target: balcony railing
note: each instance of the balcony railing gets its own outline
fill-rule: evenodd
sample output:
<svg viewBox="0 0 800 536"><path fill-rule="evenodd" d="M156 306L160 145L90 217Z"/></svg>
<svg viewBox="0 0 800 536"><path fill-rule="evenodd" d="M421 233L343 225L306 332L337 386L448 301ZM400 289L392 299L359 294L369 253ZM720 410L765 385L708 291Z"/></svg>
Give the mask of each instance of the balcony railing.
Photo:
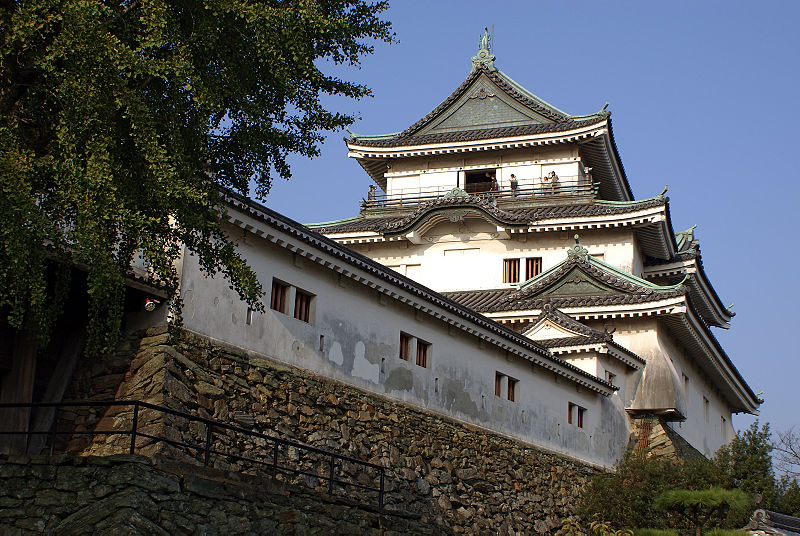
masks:
<svg viewBox="0 0 800 536"><path fill-rule="evenodd" d="M573 177L561 177L548 184L539 179L535 179L534 184L528 183L512 189L508 184L503 184L492 190L492 182L483 182L467 184L465 190L469 195L506 202L512 202L516 200L525 200L540 199L544 201L560 197L587 196L593 196L597 194L598 187L597 183L587 182L585 178ZM421 188L393 189L390 195L378 191L370 193L367 198L361 200L362 209L412 208L422 203L443 197L453 190L455 186L437 186Z"/></svg>

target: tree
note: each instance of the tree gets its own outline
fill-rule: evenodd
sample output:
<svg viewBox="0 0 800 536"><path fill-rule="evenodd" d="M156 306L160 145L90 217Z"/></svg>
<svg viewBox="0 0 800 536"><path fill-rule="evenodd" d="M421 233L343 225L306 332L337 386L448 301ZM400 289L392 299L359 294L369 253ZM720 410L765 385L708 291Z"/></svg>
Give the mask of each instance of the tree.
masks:
<svg viewBox="0 0 800 536"><path fill-rule="evenodd" d="M257 199L267 195L273 177L289 178L288 153L316 156L323 131L351 125L355 117L327 110L319 100L325 94L359 99L370 94L368 87L323 73L322 67L340 64L358 66L361 57L372 52L372 41L392 41L391 25L378 17L387 7L386 1L343 0L0 0L0 193L0 307L10 326L44 345L62 296L63 266L82 265L88 269L90 351L109 350L119 329L125 278L135 254L141 252L156 279L174 292L178 279L173 264L183 244L194 254L207 274L221 272L249 306L261 309L262 289L252 270L236 252L235 244L221 232L220 187L248 194L252 180Z"/></svg>
<svg viewBox="0 0 800 536"><path fill-rule="evenodd" d="M761 426L757 420L744 431L739 431L729 444L724 446L716 453L714 461L719 469L720 474L718 485L725 488L738 488L746 494L748 501L748 508L732 509L730 513L729 525L737 527L745 524L752 510L754 496L759 493L763 499L763 507L771 508L776 495L775 484L775 476L772 463L772 455L773 445L771 432L768 422Z"/></svg>
<svg viewBox="0 0 800 536"><path fill-rule="evenodd" d="M701 536L703 528L714 518L725 519L728 509L742 509L747 502L747 496L740 490L728 490L717 487L699 490L676 489L665 491L656 498L655 503L657 508L671 512L684 519L694 528L696 536Z"/></svg>
<svg viewBox="0 0 800 536"><path fill-rule="evenodd" d="M800 477L800 435L795 432L791 427L788 431L778 433L778 439L775 446L777 464L780 470L789 477L796 478Z"/></svg>

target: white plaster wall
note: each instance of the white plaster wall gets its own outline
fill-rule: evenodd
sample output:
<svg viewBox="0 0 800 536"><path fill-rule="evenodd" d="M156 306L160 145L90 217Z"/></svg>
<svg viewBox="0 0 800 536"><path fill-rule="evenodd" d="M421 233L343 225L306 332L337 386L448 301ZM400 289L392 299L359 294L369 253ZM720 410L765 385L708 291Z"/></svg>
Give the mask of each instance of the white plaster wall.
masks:
<svg viewBox="0 0 800 536"><path fill-rule="evenodd" d="M646 360L650 358L657 352L663 353L671 362L680 377L682 373L689 377L686 421L671 423L672 427L695 448L707 456L711 456L734 436L729 407L719 394L707 374L694 364L694 358L683 348L679 345L669 329L656 319L619 319L603 321L611 329L615 329L614 340ZM632 374L626 388L626 394L633 398L640 375ZM706 423L702 401L704 395L709 401L709 419ZM725 417L725 431L722 425L721 417Z"/></svg>
<svg viewBox="0 0 800 536"><path fill-rule="evenodd" d="M274 277L315 295L310 324L291 317L293 303L287 303L288 315L267 309L265 314L254 314L251 325L246 325L247 308L221 278L204 279L193 256L186 259L183 271L184 326L188 329L385 396L477 425L589 462L611 467L626 447L629 430L623 406L617 398L600 396L529 362L514 356L425 314L414 312L411 308L317 264L304 260L265 240L249 235L240 241L240 249L268 291ZM398 359L400 330L432 344L428 369ZM494 395L494 378L497 371L519 380L515 403ZM569 401L587 408L584 429L567 423L567 408ZM235 229L234 236L241 236L241 230Z"/></svg>
<svg viewBox="0 0 800 536"><path fill-rule="evenodd" d="M514 286L503 282L503 259L511 258L541 257L543 272L566 259L568 249L574 245L573 233L561 232L532 233L514 236L510 239L502 239L495 228L484 220L476 218L466 218L463 224L442 223L425 233L424 237L433 241L416 246L405 241L351 246L356 250L388 266L407 264L421 265L418 282L442 292L460 290L489 289ZM580 232L580 241L592 254L601 256L603 261L630 273L634 261L633 233L629 230L614 230L588 231ZM461 249L480 249L479 254L461 258L449 252ZM525 278L524 261L521 261L521 282Z"/></svg>
<svg viewBox="0 0 800 536"><path fill-rule="evenodd" d="M697 365L692 357L675 339L665 326L659 325L658 341L661 348L670 358L679 374L685 374L689 380L686 391L687 397L687 409L686 422L671 424L682 436L705 455L710 456L731 439L733 434L730 410L704 371ZM708 420L706 420L703 404L704 397L709 401ZM724 417L726 423L724 431L720 417Z"/></svg>

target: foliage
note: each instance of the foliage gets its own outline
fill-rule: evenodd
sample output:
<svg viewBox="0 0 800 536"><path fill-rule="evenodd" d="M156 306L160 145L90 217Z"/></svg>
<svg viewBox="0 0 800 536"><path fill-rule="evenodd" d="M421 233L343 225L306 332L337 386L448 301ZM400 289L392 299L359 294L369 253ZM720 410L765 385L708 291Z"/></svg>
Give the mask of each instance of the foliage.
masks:
<svg viewBox="0 0 800 536"><path fill-rule="evenodd" d="M789 477L796 478L800 477L800 435L795 432L793 428L783 432L779 432L775 447L777 463L780 470Z"/></svg>
<svg viewBox="0 0 800 536"><path fill-rule="evenodd" d="M747 507L731 510L726 526L734 528L745 525L754 507L753 498L757 493L762 496L762 507L771 508L776 498L775 479L771 455L773 448L769 423L762 426L756 421L745 430L738 433L729 444L719 449L714 459L720 475L718 485L727 489L737 488L744 492L748 499Z"/></svg>
<svg viewBox="0 0 800 536"><path fill-rule="evenodd" d="M59 300L47 266L76 265L88 267L91 348L108 350L120 325L124 281L135 255L141 252L155 278L174 291L178 278L173 264L183 243L197 257L206 274L221 272L250 306L261 310L262 286L221 229L220 187L247 194L252 180L258 199L267 194L273 177L289 178L288 153L316 156L323 129L336 129L353 123L354 117L327 110L319 100L325 94L357 99L369 95L369 88L321 72L322 65L358 65L361 57L372 52L372 40L392 41L390 24L378 17L387 7L386 1L354 0L114 0L1 0L0 5L0 196L0 308L10 325L45 343Z"/></svg>
<svg viewBox="0 0 800 536"><path fill-rule="evenodd" d="M681 526L680 521L655 508L655 498L666 491L675 489L696 490L706 490L713 487L742 490L746 500L742 503L735 503L727 512L727 518L719 520L719 526L726 528L738 528L745 524L753 508L752 497L759 492L764 498L764 506L769 507L775 499L774 474L771 463L771 436L768 425L761 426L756 422L748 429L737 434L730 444L720 449L712 460L701 458L684 460L679 463L671 459L647 459L633 455L626 457L619 465L615 473L599 475L592 480L585 491L579 514L586 520L599 512L617 528L630 527L646 527L656 529L668 529Z"/></svg>
<svg viewBox="0 0 800 536"><path fill-rule="evenodd" d="M672 489L659 494L654 503L656 508L675 514L689 523L695 528L696 536L701 536L703 527L716 518L721 521L730 509L743 509L747 503L747 496L739 489L724 489L717 487L712 487L707 489L694 490L680 489Z"/></svg>
<svg viewBox="0 0 800 536"><path fill-rule="evenodd" d="M800 486L797 479L785 475L780 478L776 484L776 495L772 509L785 514L800 517Z"/></svg>
<svg viewBox="0 0 800 536"><path fill-rule="evenodd" d="M581 516L586 520L599 512L617 528L631 527L671 528L663 514L654 508L653 502L656 496L667 490L681 487L698 489L708 487L717 480L715 467L703 459L687 460L679 464L670 459L647 459L634 455L629 455L622 460L614 473L602 474L595 477L586 488L580 510Z"/></svg>
<svg viewBox="0 0 800 536"><path fill-rule="evenodd" d="M762 495L766 504L770 504L774 496L774 473L771 454L773 449L770 428L768 422L760 427L757 420L748 428L734 437L729 444L721 447L715 456L715 460L721 471L721 485L728 488L737 487L751 496L757 493Z"/></svg>
<svg viewBox="0 0 800 536"><path fill-rule="evenodd" d="M589 524L589 528L592 534L596 536L634 536L633 530L627 529L613 529L609 523L603 520L601 514L595 514L592 521ZM582 535L586 532L579 522L573 519L566 519L562 524L562 532L564 536L578 536Z"/></svg>
<svg viewBox="0 0 800 536"><path fill-rule="evenodd" d="M662 529L642 528L638 528L633 530L634 536L678 536L678 532L673 529Z"/></svg>

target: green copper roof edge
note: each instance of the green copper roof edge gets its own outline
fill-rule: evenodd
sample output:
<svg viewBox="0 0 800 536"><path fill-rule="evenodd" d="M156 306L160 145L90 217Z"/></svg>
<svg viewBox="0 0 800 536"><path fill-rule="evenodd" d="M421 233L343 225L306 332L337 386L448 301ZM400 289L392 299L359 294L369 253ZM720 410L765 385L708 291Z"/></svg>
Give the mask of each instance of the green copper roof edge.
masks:
<svg viewBox="0 0 800 536"><path fill-rule="evenodd" d="M658 285L623 271L600 260L588 254L587 258L591 264L595 265L606 271L612 272L615 275L625 280L650 289L661 292L667 292L675 290L682 290L685 288L683 284L688 275L680 282L673 285L665 286ZM569 255L567 258L549 269L523 282L516 285L517 290L520 291L536 282L543 279L569 261Z"/></svg>
<svg viewBox="0 0 800 536"><path fill-rule="evenodd" d="M623 271L590 255L587 255L589 262L601 268L611 272L619 277L639 285L656 291L665 292L684 289L683 283L686 279L686 277L680 282L673 285L661 286Z"/></svg>
<svg viewBox="0 0 800 536"><path fill-rule="evenodd" d="M402 132L397 132L385 134L371 135L362 135L350 132L350 136L352 140L365 139L386 139L390 138L395 137Z"/></svg>
<svg viewBox="0 0 800 536"><path fill-rule="evenodd" d="M475 212L479 212L492 223L496 225L518 229L522 229L527 227L529 223L507 223L497 218L484 208L476 205L467 204L465 205L460 205L437 207L424 210L407 224L392 230L385 231L381 234L385 236L392 237L400 236L417 230L421 226L428 222L432 217L454 209L463 209L464 207Z"/></svg>
<svg viewBox="0 0 800 536"><path fill-rule="evenodd" d="M526 288L541 279L543 279L566 263L568 258L549 269L540 273L533 277L523 282L516 284L516 287L518 291L522 290Z"/></svg>
<svg viewBox="0 0 800 536"><path fill-rule="evenodd" d="M616 206L631 206L654 200L664 200L667 198L662 194L660 194L655 196L639 200L624 201L602 200L595 200L594 203L599 205Z"/></svg>
<svg viewBox="0 0 800 536"><path fill-rule="evenodd" d="M505 78L521 93L535 100L548 108L572 119L579 117L589 117L587 116L574 116L562 110L537 96L525 88L520 84L514 80L507 74L501 70L496 71Z"/></svg>
<svg viewBox="0 0 800 536"><path fill-rule="evenodd" d="M329 221L303 224L307 227L311 228L315 228L327 226L336 224L347 223L358 220L362 218L362 216L356 216L352 217Z"/></svg>

